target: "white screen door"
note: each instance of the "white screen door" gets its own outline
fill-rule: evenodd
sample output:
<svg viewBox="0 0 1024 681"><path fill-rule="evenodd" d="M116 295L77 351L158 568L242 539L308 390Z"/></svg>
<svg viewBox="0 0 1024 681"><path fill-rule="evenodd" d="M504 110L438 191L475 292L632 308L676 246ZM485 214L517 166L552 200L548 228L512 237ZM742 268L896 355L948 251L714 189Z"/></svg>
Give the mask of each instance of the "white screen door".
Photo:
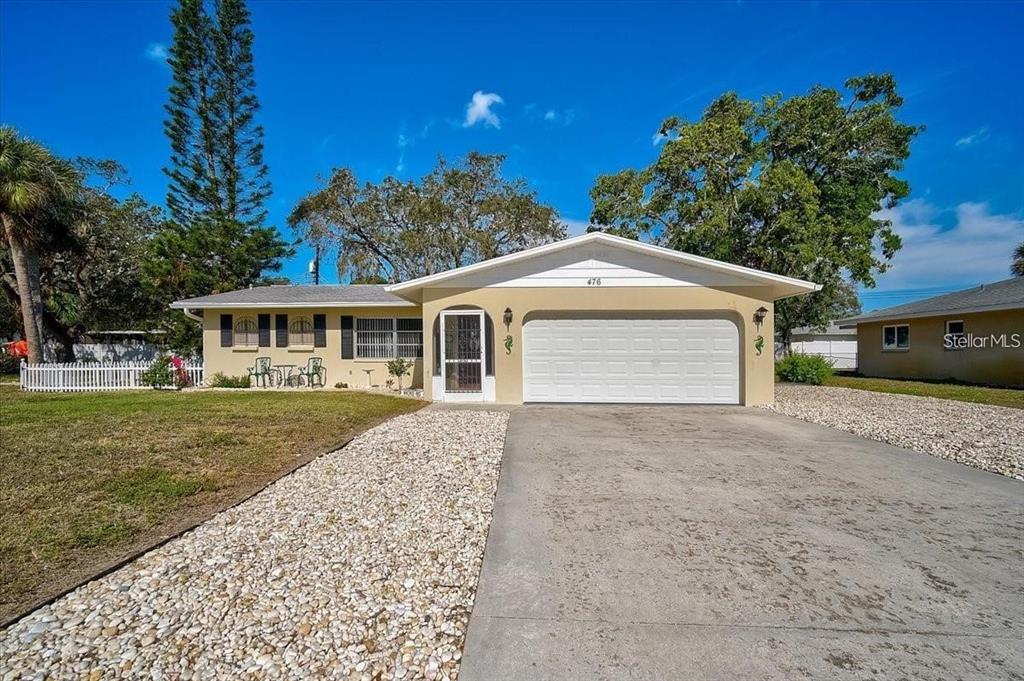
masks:
<svg viewBox="0 0 1024 681"><path fill-rule="evenodd" d="M482 310L460 311L445 311L441 313L442 338L441 349L442 376L446 401L471 400L482 400L483 390L484 358L483 328L484 319Z"/></svg>

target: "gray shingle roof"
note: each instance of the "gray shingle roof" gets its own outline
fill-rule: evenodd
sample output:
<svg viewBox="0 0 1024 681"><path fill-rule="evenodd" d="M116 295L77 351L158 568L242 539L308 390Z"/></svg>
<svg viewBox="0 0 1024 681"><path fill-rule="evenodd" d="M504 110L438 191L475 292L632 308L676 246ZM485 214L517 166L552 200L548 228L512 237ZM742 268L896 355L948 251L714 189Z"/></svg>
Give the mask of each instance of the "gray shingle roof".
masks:
<svg viewBox="0 0 1024 681"><path fill-rule="evenodd" d="M178 309L185 308L199 309L217 307L293 307L394 305L411 306L414 304L385 291L383 285L275 285L257 287L175 301L170 307Z"/></svg>
<svg viewBox="0 0 1024 681"><path fill-rule="evenodd" d="M1009 279L913 302L886 308L837 322L844 327L866 322L889 320L910 317L918 317L975 311L1024 308L1024 276Z"/></svg>

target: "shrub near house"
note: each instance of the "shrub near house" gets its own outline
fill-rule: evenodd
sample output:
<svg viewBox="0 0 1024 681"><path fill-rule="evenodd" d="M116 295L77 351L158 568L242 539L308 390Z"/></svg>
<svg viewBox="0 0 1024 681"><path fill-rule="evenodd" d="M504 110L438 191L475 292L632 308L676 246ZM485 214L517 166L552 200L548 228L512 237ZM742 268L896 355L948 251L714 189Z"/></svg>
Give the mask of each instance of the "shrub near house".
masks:
<svg viewBox="0 0 1024 681"><path fill-rule="evenodd" d="M829 361L822 357L817 355L791 354L776 363L776 374L784 381L820 385L833 375L833 368Z"/></svg>

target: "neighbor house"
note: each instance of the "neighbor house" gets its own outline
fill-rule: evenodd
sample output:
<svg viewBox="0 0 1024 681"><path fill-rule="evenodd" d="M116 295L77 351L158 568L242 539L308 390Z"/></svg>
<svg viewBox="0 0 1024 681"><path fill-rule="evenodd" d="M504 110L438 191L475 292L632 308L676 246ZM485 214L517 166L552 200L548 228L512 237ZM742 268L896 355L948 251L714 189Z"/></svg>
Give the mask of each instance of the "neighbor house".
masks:
<svg viewBox="0 0 1024 681"><path fill-rule="evenodd" d="M857 329L859 372L867 376L916 379L952 380L989 385L1024 386L1024 276L1001 281L880 310L838 322L840 327Z"/></svg>
<svg viewBox="0 0 1024 681"><path fill-rule="evenodd" d="M179 301L172 305L203 324L205 374L244 375L257 356L268 357L274 365L305 365L310 357L322 357L330 386L341 382L353 387L382 385L387 378L387 361L398 356L413 360L412 385L422 387L428 400L515 403L528 402L589 402L771 404L774 398L773 301L818 290L813 283L594 232L391 286L267 286Z"/></svg>

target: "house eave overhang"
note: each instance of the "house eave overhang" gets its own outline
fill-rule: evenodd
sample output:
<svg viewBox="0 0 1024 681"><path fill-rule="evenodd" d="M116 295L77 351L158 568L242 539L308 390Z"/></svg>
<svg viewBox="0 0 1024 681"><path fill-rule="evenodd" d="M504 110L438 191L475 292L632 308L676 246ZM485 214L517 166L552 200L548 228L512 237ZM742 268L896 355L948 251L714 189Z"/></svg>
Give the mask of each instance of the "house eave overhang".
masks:
<svg viewBox="0 0 1024 681"><path fill-rule="evenodd" d="M278 309L349 308L396 307L400 308L417 307L416 303L408 301L368 302L346 302L336 301L289 303L261 302L259 303L223 302L199 303L186 301L176 301L170 304L170 309L189 310L212 309L265 309L269 308Z"/></svg>
<svg viewBox="0 0 1024 681"><path fill-rule="evenodd" d="M775 300L818 291L822 287L812 282L744 267L608 234L596 232L540 246L447 271L384 287L386 291L411 301L418 300L421 289L433 286L452 286L458 278L475 273L499 268L524 260L587 244L604 244L683 264L734 275L742 285L767 287Z"/></svg>
<svg viewBox="0 0 1024 681"><path fill-rule="evenodd" d="M986 306L976 306L968 308L952 309L905 314L897 314L874 316L866 315L837 321L836 325L840 328L854 328L861 324L936 317L946 317L952 319L959 315L1024 309L1024 305L1017 303Z"/></svg>

